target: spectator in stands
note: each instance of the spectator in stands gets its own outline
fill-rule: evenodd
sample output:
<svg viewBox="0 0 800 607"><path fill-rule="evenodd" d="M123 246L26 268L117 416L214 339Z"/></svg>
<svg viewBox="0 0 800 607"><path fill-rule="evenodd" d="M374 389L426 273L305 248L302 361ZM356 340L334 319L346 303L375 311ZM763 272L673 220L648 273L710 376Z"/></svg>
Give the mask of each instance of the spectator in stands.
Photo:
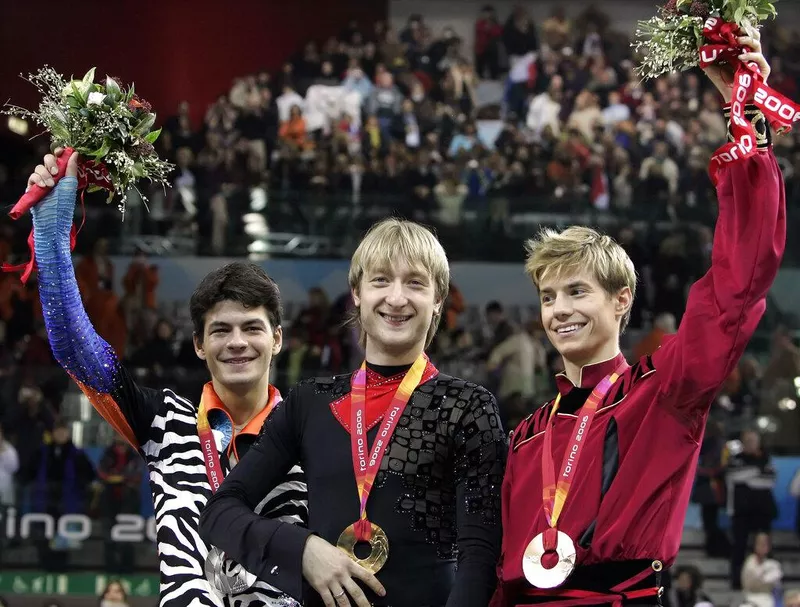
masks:
<svg viewBox="0 0 800 607"><path fill-rule="evenodd" d="M291 108L288 119L282 122L279 129L279 136L285 150L290 157L299 152L302 152L309 149L313 146L313 142L308 138L305 119L303 117L300 106L296 105Z"/></svg>
<svg viewBox="0 0 800 607"><path fill-rule="evenodd" d="M105 565L108 572L118 574L131 574L134 570L134 543L111 537L111 531L119 514L139 514L141 500L142 462L137 452L133 450L122 436L115 434L113 443L105 450L98 465L97 474L101 484L98 506L99 513L106 526L107 536L105 542Z"/></svg>
<svg viewBox="0 0 800 607"><path fill-rule="evenodd" d="M514 328L506 316L505 311L501 303L497 301L490 301L485 308L485 313L486 321L489 329L487 355L497 346L508 338L514 333Z"/></svg>
<svg viewBox="0 0 800 607"><path fill-rule="evenodd" d="M753 553L745 560L741 574L742 586L745 601L757 607L776 607L775 597L780 588L783 573L781 565L778 561L771 557L771 542L769 533L762 532L755 535Z"/></svg>
<svg viewBox="0 0 800 607"><path fill-rule="evenodd" d="M162 317L151 331L152 338L143 344L130 358L131 366L143 369L149 369L158 377L164 377L170 374L172 369L177 363L177 356L174 325L168 320Z"/></svg>
<svg viewBox="0 0 800 607"><path fill-rule="evenodd" d="M137 248L126 273L123 279L124 294L123 299L123 304L127 326L133 329L144 329L146 334L147 327L143 325L145 310L153 311L156 307L156 292L159 282L158 265L148 263L147 255L143 249Z"/></svg>
<svg viewBox="0 0 800 607"><path fill-rule="evenodd" d="M749 539L753 533L770 532L773 521L777 514L777 506L774 498L773 491L776 475L770 456L762 447L760 434L754 430L745 430L741 436L741 451L732 454L727 464L726 474L727 494L727 510L731 518L732 536L732 547L730 576L732 589L738 590L742 589L741 574Z"/></svg>
<svg viewBox="0 0 800 607"><path fill-rule="evenodd" d="M653 328L636 346L634 352L634 358L638 360L640 357L652 355L661 344L664 337L675 333L677 329L675 318L671 313L662 313L655 318Z"/></svg>
<svg viewBox="0 0 800 607"><path fill-rule="evenodd" d="M112 580L107 585L100 597L99 607L129 607L127 595L123 586L119 580Z"/></svg>
<svg viewBox="0 0 800 607"><path fill-rule="evenodd" d="M492 80L498 79L500 74L500 45L503 29L498 20L494 7L486 4L481 10L480 15L475 24L475 39L474 46L476 70L479 77L487 77Z"/></svg>
<svg viewBox="0 0 800 607"><path fill-rule="evenodd" d="M531 335L522 327L516 327L511 335L491 349L487 363L487 369L490 374L494 374L498 387L494 392L497 398L500 413L504 428L514 428L529 413L535 392L536 349Z"/></svg>
<svg viewBox="0 0 800 607"><path fill-rule="evenodd" d="M29 376L24 378L16 395L16 399L6 411L3 426L6 430L6 437L17 448L21 470L29 469L36 457L39 448L43 443L44 438L52 430L55 419L55 413L50 403L46 400L42 391L36 384L33 378ZM20 482L25 482L26 478L20 478Z"/></svg>
<svg viewBox="0 0 800 607"><path fill-rule="evenodd" d="M16 449L13 444L8 441L4 435L2 425L0 425L0 510L5 506L10 506L15 504L15 486L14 477L19 469L19 457Z"/></svg>
<svg viewBox="0 0 800 607"><path fill-rule="evenodd" d="M672 574L673 579L672 586L669 591L666 603L670 607L711 607L711 602L709 598L702 589L703 580L700 571L694 566L676 568Z"/></svg>
<svg viewBox="0 0 800 607"><path fill-rule="evenodd" d="M94 468L83 450L73 444L69 424L62 419L54 424L51 442L42 444L35 453L33 457L20 472L21 479L30 483L32 492L31 499L33 511L46 513L57 519L66 514L85 513L87 508L88 489L96 476ZM65 571L68 563L71 544L64 538L57 536L53 538L41 538L37 541L40 561L45 571Z"/></svg>
<svg viewBox="0 0 800 607"><path fill-rule="evenodd" d="M705 552L708 557L730 558L730 543L726 535L719 527L719 511L724 502L725 493L724 480L724 468L722 462L725 445L724 426L717 420L710 418L706 425L706 429L701 446L695 482L692 493L692 501L700 506L703 529L705 536Z"/></svg>

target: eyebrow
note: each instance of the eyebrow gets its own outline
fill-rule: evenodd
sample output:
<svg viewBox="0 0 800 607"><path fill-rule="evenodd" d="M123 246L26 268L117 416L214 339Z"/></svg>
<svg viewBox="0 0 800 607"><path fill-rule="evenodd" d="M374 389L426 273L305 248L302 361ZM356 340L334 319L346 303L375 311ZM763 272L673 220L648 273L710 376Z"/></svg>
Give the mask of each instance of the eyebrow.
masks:
<svg viewBox="0 0 800 607"><path fill-rule="evenodd" d="M579 281L574 281L567 284L566 287L567 290L573 289L579 287L584 287L588 288L589 286L588 282L577 280ZM553 293L555 289L548 287L540 290L541 293Z"/></svg>
<svg viewBox="0 0 800 607"><path fill-rule="evenodd" d="M262 319L249 319L240 324L244 326L258 326L266 329L266 325ZM230 328L231 324L226 322L220 321L214 321L209 324L209 330L220 328Z"/></svg>

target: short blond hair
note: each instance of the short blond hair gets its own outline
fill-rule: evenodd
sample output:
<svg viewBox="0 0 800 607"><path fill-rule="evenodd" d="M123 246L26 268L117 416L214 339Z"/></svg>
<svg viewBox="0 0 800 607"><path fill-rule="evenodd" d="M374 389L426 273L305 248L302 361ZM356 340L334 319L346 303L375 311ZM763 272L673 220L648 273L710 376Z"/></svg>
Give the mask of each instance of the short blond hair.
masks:
<svg viewBox="0 0 800 607"><path fill-rule="evenodd" d="M449 263L444 249L434 234L427 228L414 222L393 218L389 218L374 224L364 237L352 256L348 278L350 288L354 293L359 293L361 281L365 273L374 269L390 269L396 262L404 262L413 267L420 266L431 276L434 286L436 300L443 303L449 293L450 277ZM434 314L426 337L425 348L429 346L437 331L442 312L441 308ZM365 348L366 336L360 321L360 311L357 307L351 321L361 329L359 344Z"/></svg>
<svg viewBox="0 0 800 607"><path fill-rule="evenodd" d="M627 286L631 292L631 306L635 297L637 277L635 269L632 261L624 249L612 238L587 227L579 226L572 226L560 232L549 228L542 229L536 237L527 241L525 247L528 254L525 265L525 270L538 290L545 276L563 276L570 273L589 272L609 295L614 295ZM630 319L630 308L620 321L620 330L624 331Z"/></svg>

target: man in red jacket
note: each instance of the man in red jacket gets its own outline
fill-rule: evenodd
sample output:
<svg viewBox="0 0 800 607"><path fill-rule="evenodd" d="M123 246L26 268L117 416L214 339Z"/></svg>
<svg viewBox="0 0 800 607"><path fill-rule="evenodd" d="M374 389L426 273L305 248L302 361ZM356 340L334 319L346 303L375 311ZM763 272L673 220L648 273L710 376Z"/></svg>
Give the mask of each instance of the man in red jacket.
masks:
<svg viewBox="0 0 800 607"><path fill-rule="evenodd" d="M584 227L572 227L560 233L546 230L530 242L526 268L540 295L543 327L564 360L565 372L557 376L558 396L521 423L514 434L502 490L503 544L498 570L500 581L492 606L505 607L544 603L563 606L609 604L658 604L661 570L673 563L680 545L682 530L707 415L717 390L736 365L765 310L765 298L778 271L785 244L785 202L782 178L762 124L758 154L721 168L717 187L719 210L710 271L692 287L678 334L665 337L659 350L629 365L619 350L619 336L628 321L636 287L635 269L628 255L611 238ZM769 70L757 36L738 39L754 51L741 56L743 61L755 61L766 81ZM731 77L724 78L720 67L713 66L705 71L729 103L731 98Z"/></svg>

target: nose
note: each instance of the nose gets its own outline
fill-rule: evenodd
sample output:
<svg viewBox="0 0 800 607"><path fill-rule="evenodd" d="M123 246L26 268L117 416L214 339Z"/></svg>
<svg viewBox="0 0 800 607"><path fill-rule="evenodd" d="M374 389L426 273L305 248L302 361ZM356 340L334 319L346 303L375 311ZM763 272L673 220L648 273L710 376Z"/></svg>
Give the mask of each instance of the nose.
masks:
<svg viewBox="0 0 800 607"><path fill-rule="evenodd" d="M405 293L404 286L400 279L393 281L386 296L386 302L391 306L400 308L406 305L408 299Z"/></svg>
<svg viewBox="0 0 800 607"><path fill-rule="evenodd" d="M233 329L230 333L228 343L226 344L227 348L232 349L245 349L248 344L244 332L238 327Z"/></svg>
<svg viewBox="0 0 800 607"><path fill-rule="evenodd" d="M573 311L572 299L568 295L561 293L556 294L553 306L553 313L555 317L562 321L567 319L572 315Z"/></svg>

